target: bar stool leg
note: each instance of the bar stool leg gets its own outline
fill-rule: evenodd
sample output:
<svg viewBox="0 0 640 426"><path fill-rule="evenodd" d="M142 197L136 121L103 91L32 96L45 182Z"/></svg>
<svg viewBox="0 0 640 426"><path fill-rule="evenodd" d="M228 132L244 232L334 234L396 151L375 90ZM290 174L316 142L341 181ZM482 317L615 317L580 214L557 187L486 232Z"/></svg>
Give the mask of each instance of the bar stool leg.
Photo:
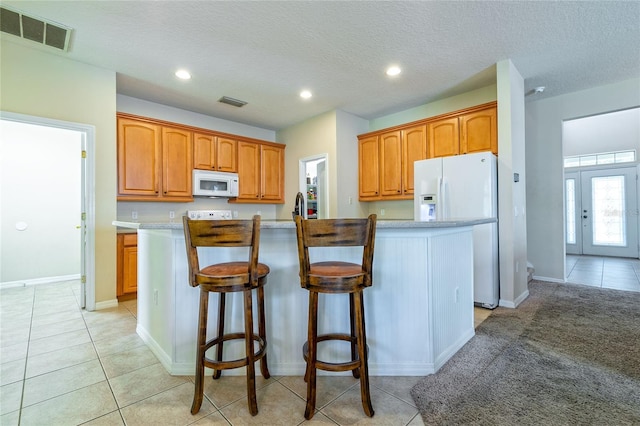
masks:
<svg viewBox="0 0 640 426"><path fill-rule="evenodd" d="M357 337L355 323L356 317L354 309L354 297L353 293L349 293L349 298L350 320L350 334L352 338ZM357 359L357 342L352 340L351 345L351 359L353 360ZM352 372L353 377L357 379L360 378L360 372L359 368L355 368Z"/></svg>
<svg viewBox="0 0 640 426"><path fill-rule="evenodd" d="M356 321L358 348L360 363L360 378L361 398L365 414L370 417L374 416L374 411L372 405L370 395L368 368L368 360L364 314L364 308L362 296L362 291L354 292L354 304L356 316Z"/></svg>
<svg viewBox="0 0 640 426"><path fill-rule="evenodd" d="M224 336L225 315L225 311L226 293L219 293L218 325L217 336L218 337ZM223 341L220 341L220 343L216 345L216 360L221 362L223 354ZM212 378L217 379L221 377L222 370L214 370Z"/></svg>
<svg viewBox="0 0 640 426"><path fill-rule="evenodd" d="M309 421L314 415L316 399L316 372L317 350L317 319L318 293L310 290L309 295L309 308L308 331L308 355L306 376L307 382L307 403L304 416Z"/></svg>
<svg viewBox="0 0 640 426"><path fill-rule="evenodd" d="M263 339L265 347L267 346L266 327L265 315L264 300L264 288L259 286L258 291L258 320L259 336ZM260 367L262 376L266 379L270 378L270 374L268 370L267 361L267 353L261 358L260 363Z"/></svg>
<svg viewBox="0 0 640 426"><path fill-rule="evenodd" d="M244 294L244 310L245 316L244 320L245 324L245 346L247 361L246 371L247 381L247 390L249 411L252 416L256 415L258 413L258 409L256 396L255 375L255 361L254 357L255 351L253 340L253 324L252 301L252 297L251 290L246 290L242 293Z"/></svg>
<svg viewBox="0 0 640 426"><path fill-rule="evenodd" d="M204 361L206 341L206 334L208 311L208 305L209 293L201 289L200 292L199 320L197 342L197 350L194 397L191 409L191 414L196 414L200 409L203 400L204 370Z"/></svg>

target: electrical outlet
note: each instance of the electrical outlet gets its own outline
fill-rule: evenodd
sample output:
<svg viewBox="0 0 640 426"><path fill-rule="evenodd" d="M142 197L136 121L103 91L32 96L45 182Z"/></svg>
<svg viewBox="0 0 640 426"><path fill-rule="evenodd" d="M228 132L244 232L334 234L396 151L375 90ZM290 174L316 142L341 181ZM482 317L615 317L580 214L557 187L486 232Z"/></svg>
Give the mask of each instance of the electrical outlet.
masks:
<svg viewBox="0 0 640 426"><path fill-rule="evenodd" d="M383 216L385 215L385 209L381 209L380 211L380 215Z"/></svg>
<svg viewBox="0 0 640 426"><path fill-rule="evenodd" d="M132 211L131 216L132 214L132 219L138 219L138 212L136 211Z"/></svg>
<svg viewBox="0 0 640 426"><path fill-rule="evenodd" d="M260 216L261 216L261 211L259 210L255 213Z"/></svg>
<svg viewBox="0 0 640 426"><path fill-rule="evenodd" d="M170 219L174 219L175 217L175 212L173 211L169 211L169 217Z"/></svg>
<svg viewBox="0 0 640 426"><path fill-rule="evenodd" d="M154 289L153 294L153 301L155 306L159 305L158 304L158 290L156 289Z"/></svg>
<svg viewBox="0 0 640 426"><path fill-rule="evenodd" d="M348 204L350 204L351 206L352 202L352 198L350 195L348 198Z"/></svg>
<svg viewBox="0 0 640 426"><path fill-rule="evenodd" d="M234 219L238 218L238 211L233 211L233 217Z"/></svg>

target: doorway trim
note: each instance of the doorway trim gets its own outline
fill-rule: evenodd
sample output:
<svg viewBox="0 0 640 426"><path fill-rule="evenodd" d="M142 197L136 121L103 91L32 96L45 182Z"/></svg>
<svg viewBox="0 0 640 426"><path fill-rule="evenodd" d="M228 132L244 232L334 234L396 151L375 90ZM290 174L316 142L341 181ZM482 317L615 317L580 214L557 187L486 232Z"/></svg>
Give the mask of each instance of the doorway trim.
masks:
<svg viewBox="0 0 640 426"><path fill-rule="evenodd" d="M4 111L0 111L0 120L11 121L22 123L75 131L81 133L81 144L86 153L85 164L81 173L81 188L83 201L82 212L86 213L84 223L85 243L81 250L84 263L80 268L84 271L85 279L84 291L85 309L89 311L95 310L95 151L95 126L91 125L71 122Z"/></svg>

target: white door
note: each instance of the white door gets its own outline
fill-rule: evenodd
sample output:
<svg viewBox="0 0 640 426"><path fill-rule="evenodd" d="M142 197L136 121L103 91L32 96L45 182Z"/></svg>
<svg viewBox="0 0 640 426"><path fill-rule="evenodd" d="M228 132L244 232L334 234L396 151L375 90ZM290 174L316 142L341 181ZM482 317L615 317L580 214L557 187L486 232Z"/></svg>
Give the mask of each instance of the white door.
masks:
<svg viewBox="0 0 640 426"><path fill-rule="evenodd" d="M638 258L638 210L636 192L636 167L631 167L606 170L584 171L580 172L581 200L580 221L582 228L582 254L595 255Z"/></svg>

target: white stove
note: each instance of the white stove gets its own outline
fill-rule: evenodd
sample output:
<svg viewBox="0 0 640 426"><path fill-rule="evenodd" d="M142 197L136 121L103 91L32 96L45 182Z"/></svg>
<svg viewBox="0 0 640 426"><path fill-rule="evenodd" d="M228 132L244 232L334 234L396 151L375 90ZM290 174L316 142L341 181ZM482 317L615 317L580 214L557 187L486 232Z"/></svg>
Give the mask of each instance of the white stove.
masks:
<svg viewBox="0 0 640 426"><path fill-rule="evenodd" d="M187 215L190 219L201 220L231 220L233 216L231 210L188 210Z"/></svg>

